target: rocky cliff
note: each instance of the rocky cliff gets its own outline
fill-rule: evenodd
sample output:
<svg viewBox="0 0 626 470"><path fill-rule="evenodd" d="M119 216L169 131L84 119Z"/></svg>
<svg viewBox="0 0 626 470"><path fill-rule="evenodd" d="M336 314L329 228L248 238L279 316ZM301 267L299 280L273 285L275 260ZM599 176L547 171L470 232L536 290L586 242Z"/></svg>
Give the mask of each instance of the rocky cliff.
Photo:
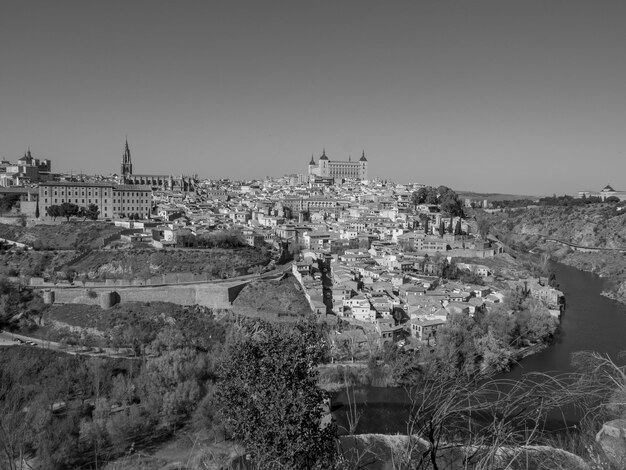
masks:
<svg viewBox="0 0 626 470"><path fill-rule="evenodd" d="M510 246L519 248L523 251L529 250L546 253L556 260L583 270L595 273L610 280L606 293L611 298L626 303L626 253L618 250L626 250L626 210L614 204L590 204L583 206L552 206L521 209L499 212L487 215L491 233ZM556 240L574 245L570 246L553 241Z"/></svg>

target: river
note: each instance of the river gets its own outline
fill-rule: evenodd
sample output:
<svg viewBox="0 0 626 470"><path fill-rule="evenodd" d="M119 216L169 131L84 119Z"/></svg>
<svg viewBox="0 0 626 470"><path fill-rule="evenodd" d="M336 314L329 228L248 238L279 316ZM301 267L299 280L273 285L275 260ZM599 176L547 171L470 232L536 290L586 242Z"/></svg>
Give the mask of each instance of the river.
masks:
<svg viewBox="0 0 626 470"><path fill-rule="evenodd" d="M572 371L571 354L577 351L591 350L607 354L615 359L621 351L626 350L626 306L600 295L604 285L604 279L597 276L556 262L554 266L560 288L565 293L566 307L562 315L559 331L553 343L543 351L524 359L503 376L509 379L519 379L522 374L530 372L565 372ZM357 433L405 433L408 402L405 389L391 388L363 387L355 391L358 409L361 414ZM339 428L348 426L345 415L346 394L342 391L333 400L333 407Z"/></svg>

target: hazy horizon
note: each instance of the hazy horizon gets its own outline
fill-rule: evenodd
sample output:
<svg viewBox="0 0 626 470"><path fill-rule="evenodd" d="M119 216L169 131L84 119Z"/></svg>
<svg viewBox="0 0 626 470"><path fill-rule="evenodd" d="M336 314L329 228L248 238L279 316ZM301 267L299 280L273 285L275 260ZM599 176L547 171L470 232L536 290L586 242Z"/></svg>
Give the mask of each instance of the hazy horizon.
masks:
<svg viewBox="0 0 626 470"><path fill-rule="evenodd" d="M312 153L317 161L324 148L330 159L358 158L365 150L371 178L449 186L458 190L529 195L574 194L579 190L599 190L608 183L618 190L626 190L626 59L621 49L626 42L626 3L619 1L426 1L422 2L326 1L315 2L193 1L8 1L0 5L0 157L14 162L30 147L34 157L52 159L53 171L98 174L118 173L125 137L129 141L135 173L194 174L208 178L250 179L305 172Z"/></svg>

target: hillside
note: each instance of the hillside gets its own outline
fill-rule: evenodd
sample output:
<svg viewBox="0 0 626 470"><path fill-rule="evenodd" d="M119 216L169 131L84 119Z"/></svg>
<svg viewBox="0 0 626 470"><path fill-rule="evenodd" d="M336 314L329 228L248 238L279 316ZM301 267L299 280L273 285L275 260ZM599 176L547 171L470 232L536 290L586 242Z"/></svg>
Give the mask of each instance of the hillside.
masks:
<svg viewBox="0 0 626 470"><path fill-rule="evenodd" d="M4 250L0 249L0 275L9 276L41 277L45 276L48 277L52 276L54 269L62 266L77 256L77 252L72 250L47 251L27 251L19 249L8 249Z"/></svg>
<svg viewBox="0 0 626 470"><path fill-rule="evenodd" d="M490 234L494 235L510 246L519 248L523 251L533 250L549 254L551 258L577 268L595 273L610 280L611 285L607 288L609 296L622 302L626 302L626 254L614 250L626 249L626 211L616 204L589 204L582 206L545 206L484 214L488 221ZM547 239L554 239L585 247L605 249L593 252L576 251L572 248Z"/></svg>
<svg viewBox="0 0 626 470"><path fill-rule="evenodd" d="M107 251L94 251L70 266L73 270L89 279L126 278L146 277L166 273L177 273L188 272L200 274L207 274L215 278L231 277L246 274L251 267L262 265L267 265L270 261L270 254L261 250L250 247L238 247L240 248L176 249L168 250L138 249Z"/></svg>
<svg viewBox="0 0 626 470"><path fill-rule="evenodd" d="M534 200L539 198L539 196L527 195L519 195L499 193L481 193L470 191L456 191L460 199L467 198L480 200L495 201L503 201L520 200L524 199L529 200Z"/></svg>
<svg viewBox="0 0 626 470"><path fill-rule="evenodd" d="M48 250L78 250L92 248L101 248L102 240L114 234L120 233L123 229L104 222L78 221L50 225L40 224L29 227L23 227L14 225L0 224L0 237L26 244L37 249Z"/></svg>
<svg viewBox="0 0 626 470"><path fill-rule="evenodd" d="M498 235L513 236L515 242L536 245L541 237L549 237L580 245L591 247L612 248L626 248L626 210L619 211L615 205L607 204L590 204L585 206L575 207L551 206L535 207L507 212L499 212L491 214L493 233Z"/></svg>

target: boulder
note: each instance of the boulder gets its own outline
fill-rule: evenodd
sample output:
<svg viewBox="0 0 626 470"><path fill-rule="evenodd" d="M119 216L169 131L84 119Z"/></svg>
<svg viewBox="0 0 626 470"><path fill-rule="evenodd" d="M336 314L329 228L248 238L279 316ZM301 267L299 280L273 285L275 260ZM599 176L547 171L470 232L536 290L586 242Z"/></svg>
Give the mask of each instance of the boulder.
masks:
<svg viewBox="0 0 626 470"><path fill-rule="evenodd" d="M626 419L615 419L604 424L596 436L596 440L604 451L607 458L619 468L626 468Z"/></svg>
<svg viewBox="0 0 626 470"><path fill-rule="evenodd" d="M589 470L589 467L582 458L566 451L548 446L503 446L496 449L488 446L465 446L461 444L451 444L441 443L437 455L437 466L441 469L462 469L467 470L488 468L494 470ZM347 468L358 468L370 470L392 470L398 468L417 468L428 469L432 468L427 451L429 447L428 442L415 436L372 434L340 436L340 446L343 459L349 464Z"/></svg>

